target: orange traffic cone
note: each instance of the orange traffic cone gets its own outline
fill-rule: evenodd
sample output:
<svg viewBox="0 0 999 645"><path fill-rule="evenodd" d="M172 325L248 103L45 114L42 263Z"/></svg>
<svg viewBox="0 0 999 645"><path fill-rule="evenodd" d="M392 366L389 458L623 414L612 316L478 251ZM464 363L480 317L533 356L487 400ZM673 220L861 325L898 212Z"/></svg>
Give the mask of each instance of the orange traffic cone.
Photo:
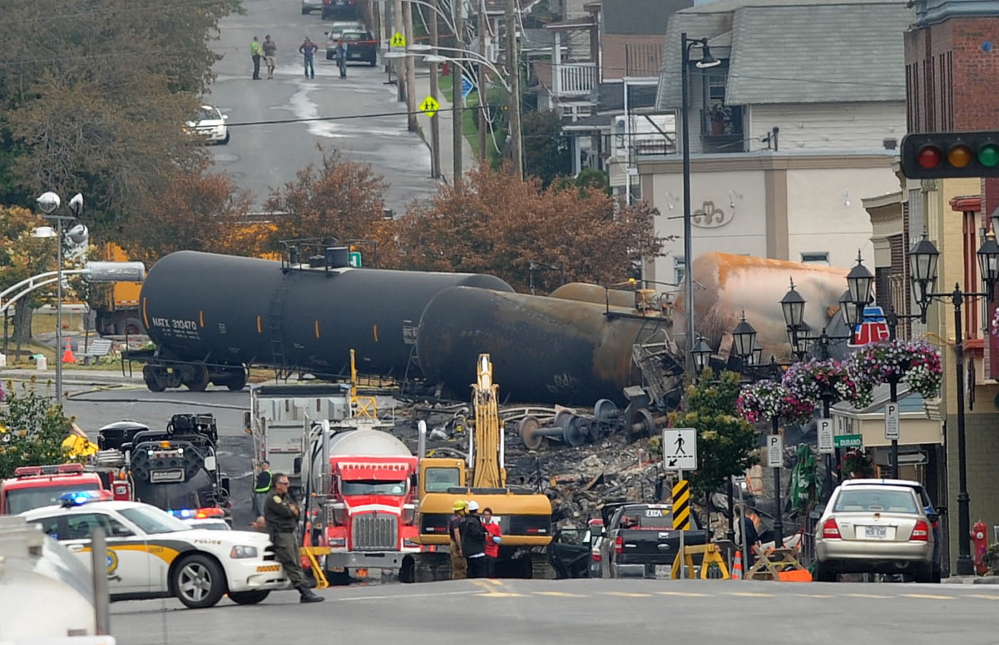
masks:
<svg viewBox="0 0 999 645"><path fill-rule="evenodd" d="M741 580L743 577L743 573L742 556L741 551L737 550L734 558L733 565L733 569L731 579L736 580Z"/></svg>
<svg viewBox="0 0 999 645"><path fill-rule="evenodd" d="M71 348L71 340L67 339L65 348L62 359L62 363L66 363L75 364L76 360Z"/></svg>

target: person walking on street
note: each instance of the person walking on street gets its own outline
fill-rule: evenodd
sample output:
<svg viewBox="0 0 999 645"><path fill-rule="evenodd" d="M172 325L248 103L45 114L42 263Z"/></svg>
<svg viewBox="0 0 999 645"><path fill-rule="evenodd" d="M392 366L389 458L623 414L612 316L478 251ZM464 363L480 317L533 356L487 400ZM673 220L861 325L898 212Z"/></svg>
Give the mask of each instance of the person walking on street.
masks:
<svg viewBox="0 0 999 645"><path fill-rule="evenodd" d="M501 529L498 522L493 521L492 512L490 507L483 509L482 516L483 525L487 533L485 545L485 552L486 556L488 577L492 578L496 577L496 565L498 561L499 551L499 545L502 541Z"/></svg>
<svg viewBox="0 0 999 645"><path fill-rule="evenodd" d="M266 35L262 47L267 67L268 75L268 80L273 79L273 75L276 65L276 59L275 59L277 48L276 43L272 40L270 35Z"/></svg>
<svg viewBox="0 0 999 645"><path fill-rule="evenodd" d="M265 460L260 463L260 469L256 477L253 495L252 505L255 521L263 516L267 495L271 491L273 479L269 462Z"/></svg>
<svg viewBox="0 0 999 645"><path fill-rule="evenodd" d="M299 49L299 53L303 54L304 69L306 78L314 79L315 75L314 62L314 53L318 50L318 46L308 37L306 35L305 39Z"/></svg>
<svg viewBox="0 0 999 645"><path fill-rule="evenodd" d="M343 38L340 38L336 46L335 54L340 74L340 78L346 78L347 46Z"/></svg>
<svg viewBox="0 0 999 645"><path fill-rule="evenodd" d="M311 590L302 569L297 532L300 511L289 489L289 478L279 473L274 475L274 486L265 503L264 516L274 548L275 559L282 565L293 587L300 592L300 603L314 603L326 600Z"/></svg>
<svg viewBox="0 0 999 645"><path fill-rule="evenodd" d="M450 539L451 577L453 580L464 579L467 577L467 565L461 550L461 535L460 526L464 519L466 508L466 502L459 500L454 503L453 508L454 514L450 520L448 528Z"/></svg>
<svg viewBox="0 0 999 645"><path fill-rule="evenodd" d="M484 578L488 576L488 562L485 551L487 533L478 514L479 504L474 500L468 502L466 515L460 527L461 537L461 550L467 562L468 578Z"/></svg>
<svg viewBox="0 0 999 645"><path fill-rule="evenodd" d="M251 45L251 55L253 63L253 73L252 80L261 80L259 73L260 73L260 62L263 55L263 50L257 36L254 36Z"/></svg>

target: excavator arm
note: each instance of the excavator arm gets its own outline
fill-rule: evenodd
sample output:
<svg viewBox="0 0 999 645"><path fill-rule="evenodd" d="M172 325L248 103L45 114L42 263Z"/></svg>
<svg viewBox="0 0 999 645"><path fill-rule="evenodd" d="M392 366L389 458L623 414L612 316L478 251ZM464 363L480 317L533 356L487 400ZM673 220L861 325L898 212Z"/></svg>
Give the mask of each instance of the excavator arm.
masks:
<svg viewBox="0 0 999 645"><path fill-rule="evenodd" d="M503 462L503 436L498 407L498 386L492 381L492 366L489 354L481 354L478 361L477 380L472 386L475 415L474 438L470 459L473 469L470 485L475 488L502 488L506 486L506 474Z"/></svg>

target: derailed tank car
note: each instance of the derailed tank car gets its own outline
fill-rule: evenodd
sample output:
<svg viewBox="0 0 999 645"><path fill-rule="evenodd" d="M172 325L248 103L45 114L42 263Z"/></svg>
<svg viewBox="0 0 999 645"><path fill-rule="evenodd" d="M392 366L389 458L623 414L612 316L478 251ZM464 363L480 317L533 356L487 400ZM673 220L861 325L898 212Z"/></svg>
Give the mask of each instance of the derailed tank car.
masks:
<svg viewBox="0 0 999 645"><path fill-rule="evenodd" d="M422 370L429 381L443 384L455 396L463 395L475 378L474 368L478 354L489 353L493 361L494 377L510 401L589 406L603 397L622 402L624 387L642 383L642 374L632 359L634 345L666 340L667 319L652 311L647 315L621 307L608 307L587 302L455 286L442 291L432 299L423 314L417 336L417 353ZM676 366L671 356L663 354L658 368L667 372Z"/></svg>
<svg viewBox="0 0 999 645"><path fill-rule="evenodd" d="M310 373L320 377L341 377L349 375L349 352L355 350L358 369L363 373L404 378L410 365L420 316L430 299L443 289L461 285L513 292L505 281L490 275L433 273L353 268L346 266L346 254L328 254L312 265L185 251L167 255L150 269L139 298L143 322L158 349L145 355L135 353L131 356L147 363L142 371L147 385L153 391L184 385L193 390L203 390L210 382L238 390L245 386L247 366L258 365Z"/></svg>

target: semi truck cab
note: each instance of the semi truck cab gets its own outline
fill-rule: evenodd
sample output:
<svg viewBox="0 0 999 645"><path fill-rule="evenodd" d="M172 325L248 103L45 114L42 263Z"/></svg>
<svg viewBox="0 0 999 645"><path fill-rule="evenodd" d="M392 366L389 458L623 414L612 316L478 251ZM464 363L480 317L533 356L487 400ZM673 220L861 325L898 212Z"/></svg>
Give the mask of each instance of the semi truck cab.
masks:
<svg viewBox="0 0 999 645"><path fill-rule="evenodd" d="M0 515L16 515L33 509L56 504L64 493L83 491L98 491L106 489L100 477L96 472L85 472L84 464L70 463L57 465L20 467L16 469L13 477L0 482Z"/></svg>

